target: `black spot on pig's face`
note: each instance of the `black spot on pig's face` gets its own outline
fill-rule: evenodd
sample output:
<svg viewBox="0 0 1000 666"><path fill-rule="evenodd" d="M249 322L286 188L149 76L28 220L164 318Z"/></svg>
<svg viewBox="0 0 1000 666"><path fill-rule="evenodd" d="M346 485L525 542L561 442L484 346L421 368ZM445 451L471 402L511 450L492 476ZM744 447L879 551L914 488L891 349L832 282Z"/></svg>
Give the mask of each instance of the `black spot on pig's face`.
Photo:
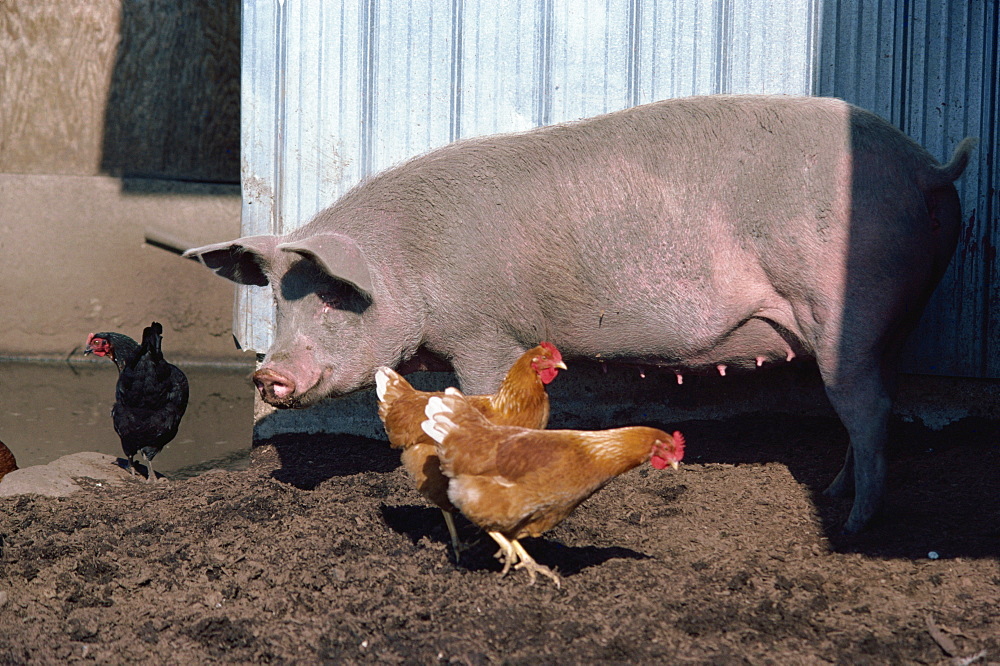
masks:
<svg viewBox="0 0 1000 666"><path fill-rule="evenodd" d="M280 281L281 297L286 301L298 301L309 298L317 298L319 307L347 311L360 315L372 304L367 297L350 284L331 276L320 268L316 263L307 259L302 259L291 265Z"/></svg>

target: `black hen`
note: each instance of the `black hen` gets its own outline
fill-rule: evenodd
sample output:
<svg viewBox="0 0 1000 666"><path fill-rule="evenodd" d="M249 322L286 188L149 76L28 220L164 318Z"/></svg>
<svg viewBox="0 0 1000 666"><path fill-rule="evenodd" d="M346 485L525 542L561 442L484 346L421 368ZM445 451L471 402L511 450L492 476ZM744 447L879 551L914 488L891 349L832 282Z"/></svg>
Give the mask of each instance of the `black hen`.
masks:
<svg viewBox="0 0 1000 666"><path fill-rule="evenodd" d="M84 355L95 354L93 355L110 358L117 366L119 373L123 370L125 366L139 352L139 344L129 336L119 333L112 332L92 333L88 338Z"/></svg>
<svg viewBox="0 0 1000 666"><path fill-rule="evenodd" d="M119 377L116 389L116 401L112 411L114 426L121 440L123 450L128 459L130 472L134 473L134 456L141 451L147 463L147 480L152 481L156 479L151 462L157 453L176 436L179 425L187 406L189 391L187 378L180 369L164 360L161 350L162 326L154 321L149 328L144 329L141 346L127 336L115 333L101 333L90 336L86 353L112 357L119 369Z"/></svg>

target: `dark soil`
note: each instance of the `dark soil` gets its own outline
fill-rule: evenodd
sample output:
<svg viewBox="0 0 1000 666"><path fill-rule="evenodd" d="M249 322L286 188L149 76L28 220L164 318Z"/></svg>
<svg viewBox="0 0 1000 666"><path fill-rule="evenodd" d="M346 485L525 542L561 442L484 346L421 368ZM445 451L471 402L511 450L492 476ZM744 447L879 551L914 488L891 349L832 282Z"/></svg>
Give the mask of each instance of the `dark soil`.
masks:
<svg viewBox="0 0 1000 666"><path fill-rule="evenodd" d="M382 442L348 437L287 437L255 450L249 472L214 472L184 481L92 485L67 499L0 498L0 664L90 662L111 664L290 663L460 663L933 664L1000 663L1000 449L995 426L967 420L938 432L900 423L893 430L889 497L884 517L859 538L837 536L850 502L823 498L820 493L840 466L847 436L835 418L754 415L727 420L664 424L686 433L689 457L679 472L639 468L612 482L544 538L524 540L527 550L562 575L561 590L544 577L531 587L523 571L500 578L495 544L464 522L459 528L473 545L456 565L439 511L426 505L398 466L398 454Z"/></svg>

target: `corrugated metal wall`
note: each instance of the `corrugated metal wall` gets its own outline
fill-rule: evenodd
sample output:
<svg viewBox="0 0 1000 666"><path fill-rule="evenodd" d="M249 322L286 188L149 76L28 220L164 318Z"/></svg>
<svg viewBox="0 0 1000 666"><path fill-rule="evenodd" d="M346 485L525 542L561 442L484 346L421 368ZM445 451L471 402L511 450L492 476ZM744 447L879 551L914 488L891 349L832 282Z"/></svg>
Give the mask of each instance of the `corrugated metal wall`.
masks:
<svg viewBox="0 0 1000 666"><path fill-rule="evenodd" d="M947 161L958 142L967 135L981 139L967 171L957 183L967 227L955 256L908 348L904 363L908 371L963 376L1000 377L1000 270L995 251L1000 241L1000 176L995 163L1000 105L1000 57L997 52L999 4L994 0L890 2L886 0L843 0L825 3L822 13L816 94L837 96L879 113L927 148L936 158Z"/></svg>
<svg viewBox="0 0 1000 666"><path fill-rule="evenodd" d="M339 3L245 0L243 16L243 165L245 233L284 233L302 224L365 176L461 137L516 130L593 115L663 98L720 92L763 92L838 95L885 115L945 160L961 136L978 134L984 140L962 184L963 203L976 222L934 304L930 323L908 368L958 374L1000 376L997 269L994 257L997 176L992 167L997 100L996 3L988 0L967 3L804 0L376 0L345 0ZM249 288L239 294L236 333L247 349L266 350L270 334L270 294Z"/></svg>

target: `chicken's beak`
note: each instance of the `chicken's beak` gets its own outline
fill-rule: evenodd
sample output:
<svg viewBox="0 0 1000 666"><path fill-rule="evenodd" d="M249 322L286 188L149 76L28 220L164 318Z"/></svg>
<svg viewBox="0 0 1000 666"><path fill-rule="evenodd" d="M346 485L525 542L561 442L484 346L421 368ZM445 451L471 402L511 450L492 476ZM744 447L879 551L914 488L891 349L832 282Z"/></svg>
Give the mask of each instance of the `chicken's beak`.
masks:
<svg viewBox="0 0 1000 666"><path fill-rule="evenodd" d="M671 462L671 468L674 470L678 470L679 468L679 463L678 461L675 461Z"/></svg>
<svg viewBox="0 0 1000 666"><path fill-rule="evenodd" d="M564 362L560 361L553 366L557 368L564 370L568 370L568 368Z"/></svg>

